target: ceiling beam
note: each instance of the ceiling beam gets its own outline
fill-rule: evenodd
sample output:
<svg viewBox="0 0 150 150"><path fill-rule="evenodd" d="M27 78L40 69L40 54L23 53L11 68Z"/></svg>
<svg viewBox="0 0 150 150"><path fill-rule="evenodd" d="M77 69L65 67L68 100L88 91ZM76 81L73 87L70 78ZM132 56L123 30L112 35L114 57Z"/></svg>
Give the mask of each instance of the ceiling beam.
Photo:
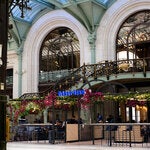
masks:
<svg viewBox="0 0 150 150"><path fill-rule="evenodd" d="M42 0L32 0L32 2L34 2L47 7L53 9L57 8L56 7L54 4L47 2L46 2Z"/></svg>
<svg viewBox="0 0 150 150"><path fill-rule="evenodd" d="M76 6L75 6L77 10L76 11L80 13L80 15L76 15L78 14L70 8L72 7L68 7L64 8L67 12L71 14L75 17L86 27L89 32L91 32L91 25L87 17L87 16L80 6L76 3Z"/></svg>
<svg viewBox="0 0 150 150"><path fill-rule="evenodd" d="M58 2L55 0L47 0L47 2L52 4L58 7L58 8L62 8L64 6L59 2Z"/></svg>

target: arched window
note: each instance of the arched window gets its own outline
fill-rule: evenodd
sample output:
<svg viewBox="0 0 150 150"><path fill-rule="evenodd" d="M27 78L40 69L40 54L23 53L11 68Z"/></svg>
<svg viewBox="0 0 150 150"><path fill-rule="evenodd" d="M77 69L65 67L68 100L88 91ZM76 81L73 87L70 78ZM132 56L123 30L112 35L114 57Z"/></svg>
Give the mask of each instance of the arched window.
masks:
<svg viewBox="0 0 150 150"><path fill-rule="evenodd" d="M138 12L132 15L128 18L125 21L121 26L118 33L117 38L116 44L117 60L124 59L129 60L127 59L132 59L145 58L150 57L150 10L146 10L144 11Z"/></svg>
<svg viewBox="0 0 150 150"><path fill-rule="evenodd" d="M61 77L63 75L64 77L64 73L60 74L60 71L65 71L72 70L72 69L80 67L80 54L79 43L78 39L76 35L71 29L65 27L61 27L54 30L47 35L42 44L40 52L40 61L39 59L40 65L40 73L41 75L54 73L53 74L53 77L57 77L57 76ZM46 79L47 81L56 80L53 78L52 80L52 76L48 76L48 79Z"/></svg>

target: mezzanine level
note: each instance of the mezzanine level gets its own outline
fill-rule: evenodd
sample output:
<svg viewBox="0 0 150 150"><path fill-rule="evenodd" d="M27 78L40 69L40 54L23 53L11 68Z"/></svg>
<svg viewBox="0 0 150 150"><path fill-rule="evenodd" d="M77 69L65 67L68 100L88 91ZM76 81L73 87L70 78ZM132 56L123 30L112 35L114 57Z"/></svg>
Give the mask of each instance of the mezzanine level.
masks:
<svg viewBox="0 0 150 150"><path fill-rule="evenodd" d="M112 61L108 61L100 62L96 64L83 64L80 68L76 68L71 70L59 70L51 72L40 72L39 75L39 87L43 85L45 85L48 87L46 91L43 94L53 88L58 89L63 86L64 90L68 88L73 88L71 89L77 88L81 88L86 81L88 85L92 86L96 84L111 81L122 81L120 80L126 81L126 83L135 81L133 82L137 83L140 81L144 83L146 85L150 79L150 58L145 58L143 59L132 59L126 60ZM13 85L13 83L12 76L8 76L10 77L7 77L7 86L12 85ZM34 95L34 93L31 94Z"/></svg>
<svg viewBox="0 0 150 150"><path fill-rule="evenodd" d="M110 61L100 62L96 64L85 64L79 68L71 70L62 70L51 72L40 72L39 77L39 82L42 83L47 82L51 82L56 81L68 76L79 76L87 78L87 79L93 77L94 79L98 78L102 78L104 80L113 80L117 78L119 79L128 78L149 78L150 76L148 73L150 70L150 66L147 64L150 62L150 58L145 58L147 59L134 59L114 61Z"/></svg>

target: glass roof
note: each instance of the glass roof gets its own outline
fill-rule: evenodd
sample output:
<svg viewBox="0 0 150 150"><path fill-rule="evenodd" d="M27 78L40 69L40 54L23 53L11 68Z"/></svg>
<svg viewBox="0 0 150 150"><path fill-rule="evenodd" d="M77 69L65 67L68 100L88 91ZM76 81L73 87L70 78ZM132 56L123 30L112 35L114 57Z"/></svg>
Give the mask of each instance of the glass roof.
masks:
<svg viewBox="0 0 150 150"><path fill-rule="evenodd" d="M70 3L70 0L57 0L55 1L59 2L64 5ZM96 0L97 2L105 4L109 1L111 0ZM77 2L82 2L82 0L77 0Z"/></svg>
<svg viewBox="0 0 150 150"><path fill-rule="evenodd" d="M105 4L111 0L95 0L98 2Z"/></svg>
<svg viewBox="0 0 150 150"><path fill-rule="evenodd" d="M69 3L69 0L55 0L57 1L64 5Z"/></svg>
<svg viewBox="0 0 150 150"><path fill-rule="evenodd" d="M70 14L75 15L76 18L79 19L82 24L86 27L90 33L95 26L94 25L99 23L99 21L107 8L111 6L110 5L116 1L117 0L11 0L10 7L11 16L10 19L14 27L13 29L16 34L20 39L25 37L33 22L34 23L41 16L51 11L60 9L64 9L70 13ZM93 8L97 8L94 10L94 14L90 12L92 11L86 9L91 7L91 4ZM77 5L80 7L73 7ZM88 18L88 20L86 19L84 18ZM81 11L78 10L80 9Z"/></svg>
<svg viewBox="0 0 150 150"><path fill-rule="evenodd" d="M24 4L23 11L23 15L22 12L22 6L21 8L22 3L21 1L17 4L16 5L17 1L14 2L14 5L11 6L12 9L13 7L12 12L12 16L15 18L23 21L32 22L35 17L39 14L43 12L44 10L46 11L53 10L55 6L52 4L43 0L32 0L26 1L24 0L23 6Z"/></svg>
<svg viewBox="0 0 150 150"><path fill-rule="evenodd" d="M27 0L29 1L24 0L24 5L25 7L23 9L23 15L22 12L21 7L20 7L22 3L22 1L21 0L18 2L18 0L14 0L14 3L15 6L16 7L12 6L13 8L12 13L14 18L19 18L17 19L29 22L32 22L35 17L40 13L44 11L42 10L52 10L57 9L62 7L62 8L67 5L69 4L76 3L81 3L83 1L84 3L84 0L75 0L77 1L69 0ZM95 0L95 2L97 2L101 4L106 5L113 0ZM17 3L19 3L16 6L15 3Z"/></svg>
<svg viewBox="0 0 150 150"><path fill-rule="evenodd" d="M22 11L19 7L19 6L14 7L13 11L12 9L12 14L14 18L19 18L19 19L24 21L31 22L36 15L38 14L41 9L45 9L43 8L45 7L37 3L30 1L27 3L27 7L23 9L23 13L22 15Z"/></svg>

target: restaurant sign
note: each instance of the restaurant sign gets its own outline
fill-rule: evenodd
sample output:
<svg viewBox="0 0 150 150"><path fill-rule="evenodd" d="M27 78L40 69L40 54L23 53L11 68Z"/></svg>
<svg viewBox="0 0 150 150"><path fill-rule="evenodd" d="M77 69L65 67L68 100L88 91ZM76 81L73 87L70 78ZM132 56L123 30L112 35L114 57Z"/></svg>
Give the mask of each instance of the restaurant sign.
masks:
<svg viewBox="0 0 150 150"><path fill-rule="evenodd" d="M83 95L85 92L85 90L84 90L80 89L82 90L78 90L66 91L58 91L58 96L69 96L76 95L74 96Z"/></svg>

